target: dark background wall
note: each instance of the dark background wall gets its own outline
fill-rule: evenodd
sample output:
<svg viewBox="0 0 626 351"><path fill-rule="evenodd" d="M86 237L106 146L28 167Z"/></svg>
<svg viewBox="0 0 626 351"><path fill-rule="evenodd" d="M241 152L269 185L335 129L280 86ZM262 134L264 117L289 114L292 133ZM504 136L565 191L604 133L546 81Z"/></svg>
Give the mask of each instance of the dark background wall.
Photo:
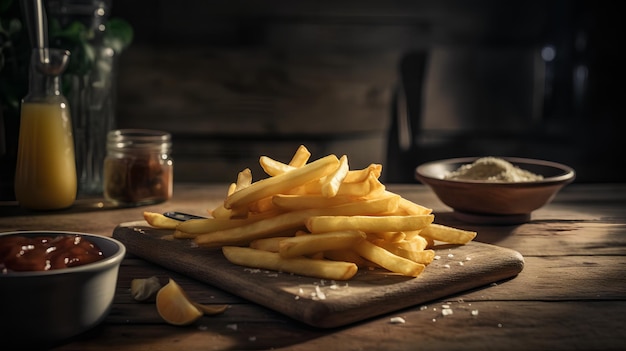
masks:
<svg viewBox="0 0 626 351"><path fill-rule="evenodd" d="M173 132L176 179L198 181L233 181L238 171L249 166L259 178L258 156L264 154L287 161L300 143L308 146L316 157L330 153L347 154L354 169L374 162L383 163L387 182L414 182L413 170L419 163L440 158L478 155L503 155L541 158L568 164L578 170L577 182L626 180L619 172L623 163L625 113L623 73L623 23L613 3L601 1L452 1L157 1L113 1L112 14L130 21L135 31L134 43L119 58L117 127L149 127Z"/></svg>

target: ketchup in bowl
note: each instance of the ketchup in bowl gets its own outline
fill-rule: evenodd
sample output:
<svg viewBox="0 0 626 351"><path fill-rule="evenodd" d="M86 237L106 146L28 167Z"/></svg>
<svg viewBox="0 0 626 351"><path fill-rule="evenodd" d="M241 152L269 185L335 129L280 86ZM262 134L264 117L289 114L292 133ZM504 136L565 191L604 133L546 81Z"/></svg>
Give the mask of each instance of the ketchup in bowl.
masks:
<svg viewBox="0 0 626 351"><path fill-rule="evenodd" d="M57 236L29 236L12 235L0 237L0 272L5 273L12 271L43 271L73 267L98 261L104 258L102 251L93 243L87 239L79 235Z"/></svg>

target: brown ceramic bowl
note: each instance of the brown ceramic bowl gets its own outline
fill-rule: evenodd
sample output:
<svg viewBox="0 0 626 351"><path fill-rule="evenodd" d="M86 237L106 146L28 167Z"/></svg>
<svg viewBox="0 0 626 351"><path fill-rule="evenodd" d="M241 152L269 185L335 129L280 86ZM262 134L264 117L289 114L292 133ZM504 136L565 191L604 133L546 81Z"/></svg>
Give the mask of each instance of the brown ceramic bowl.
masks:
<svg viewBox="0 0 626 351"><path fill-rule="evenodd" d="M0 272L0 332L2 349L47 349L66 339L91 329L101 322L109 312L116 290L118 271L126 250L123 244L112 238L90 234L58 231L20 231L0 233L0 237L13 236L27 237L50 236L72 236L79 235L87 239L99 247L105 257L98 261L74 267L39 271L16 271L4 273Z"/></svg>
<svg viewBox="0 0 626 351"><path fill-rule="evenodd" d="M454 213L457 218L466 222L502 224L522 223L530 220L531 212L549 203L561 188L575 179L575 171L570 167L554 162L533 159L509 157L499 157L520 168L543 176L542 180L526 182L495 182L476 180L452 180L444 179L445 174L456 170L463 165L472 163L480 157L465 157L429 162L416 167L416 178L421 182L429 186L444 204L454 209Z"/></svg>

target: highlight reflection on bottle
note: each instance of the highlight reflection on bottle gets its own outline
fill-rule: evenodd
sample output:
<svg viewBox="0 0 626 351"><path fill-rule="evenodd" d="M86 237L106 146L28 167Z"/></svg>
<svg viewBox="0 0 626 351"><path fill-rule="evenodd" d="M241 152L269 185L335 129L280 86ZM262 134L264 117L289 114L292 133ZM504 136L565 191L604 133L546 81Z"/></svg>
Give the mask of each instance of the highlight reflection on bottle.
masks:
<svg viewBox="0 0 626 351"><path fill-rule="evenodd" d="M66 102L57 103L37 102L27 102L22 105L20 125L18 155L15 182L15 191L16 197L21 206L33 209L61 209L71 206L76 198L77 184L75 160L70 113Z"/></svg>

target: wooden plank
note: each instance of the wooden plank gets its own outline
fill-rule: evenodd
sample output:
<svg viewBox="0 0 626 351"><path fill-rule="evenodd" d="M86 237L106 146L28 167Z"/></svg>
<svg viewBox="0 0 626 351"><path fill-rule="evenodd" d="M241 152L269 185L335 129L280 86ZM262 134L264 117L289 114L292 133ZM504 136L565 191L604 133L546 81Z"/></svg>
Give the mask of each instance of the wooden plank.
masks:
<svg viewBox="0 0 626 351"><path fill-rule="evenodd" d="M442 247L436 250L442 259L434 260L418 278L401 277L382 270L360 271L355 278L345 282L332 282L278 272L250 269L231 264L223 256L220 250L199 248L187 240L176 240L171 238L172 231L151 228L143 221L120 224L114 231L113 236L125 244L129 252L177 272L210 284L214 284L234 294L282 313L294 319L316 327L329 328L348 324L466 290L483 286L518 274L523 269L523 257L515 251L490 245L472 242L467 245Z"/></svg>
<svg viewBox="0 0 626 351"><path fill-rule="evenodd" d="M234 308L219 316L203 317L198 324L182 328L160 323L135 324L121 319L109 319L93 330L59 347L54 350L134 350L167 351L178 348L184 342L185 350L206 350L209 344L211 349L228 350L253 350L284 349L305 351L324 350L335 350L339 344L342 350L353 351L366 349L377 350L414 350L417 344L421 350L477 350L504 349L513 351L540 350L620 350L626 341L626 301L563 301L559 302L523 301L474 302L441 300L360 323L357 327L346 327L329 330L310 328L297 322L272 317L272 311L263 310L262 306L250 305ZM403 317L405 324L390 324L391 317ZM441 311L444 304L449 306L453 313L444 317Z"/></svg>
<svg viewBox="0 0 626 351"><path fill-rule="evenodd" d="M395 68L398 52L373 52L356 55L337 53L276 53L271 50L235 49L230 50L201 47L167 48L138 47L131 47L120 59L119 75L126 77L118 83L118 127L152 128L188 135L230 136L239 139L248 136L279 136L286 138L295 135L341 135L359 133L385 133L389 123L390 105L397 74Z"/></svg>

